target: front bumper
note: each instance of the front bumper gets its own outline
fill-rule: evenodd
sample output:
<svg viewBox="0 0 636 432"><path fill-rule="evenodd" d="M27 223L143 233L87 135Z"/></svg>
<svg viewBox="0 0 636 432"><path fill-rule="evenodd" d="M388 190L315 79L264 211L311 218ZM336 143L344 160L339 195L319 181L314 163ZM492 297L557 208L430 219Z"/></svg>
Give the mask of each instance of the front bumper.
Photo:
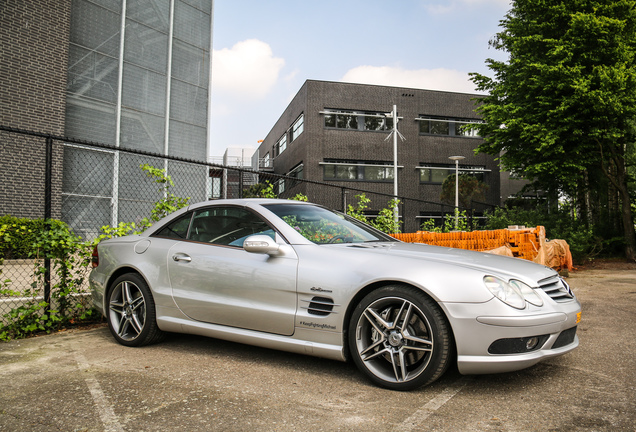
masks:
<svg viewBox="0 0 636 432"><path fill-rule="evenodd" d="M463 374L486 374L515 371L529 367L543 360L565 354L575 349L579 344L576 330L581 310L580 303L575 299L562 303L555 303L541 308L531 307L523 311L514 310L495 298L488 302L479 304L449 303L443 304L454 333L457 349L458 370ZM505 340L524 341L535 336L541 341L536 348L529 349L525 352L515 352L507 354L492 354L492 347L495 342Z"/></svg>

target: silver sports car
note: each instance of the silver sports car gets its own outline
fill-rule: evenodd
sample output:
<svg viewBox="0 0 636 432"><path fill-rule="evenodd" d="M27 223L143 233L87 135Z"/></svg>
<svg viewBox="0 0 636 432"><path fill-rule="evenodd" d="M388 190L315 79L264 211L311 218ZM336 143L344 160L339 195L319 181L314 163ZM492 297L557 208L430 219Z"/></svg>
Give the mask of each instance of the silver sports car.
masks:
<svg viewBox="0 0 636 432"><path fill-rule="evenodd" d="M114 338L125 346L141 346L159 341L166 332L189 333L343 361L349 359L377 385L396 390L409 390L434 382L454 361L462 374L506 372L526 368L542 360L566 353L579 346L576 331L582 308L565 281L550 268L519 259L419 244L403 243L352 218L310 203L268 199L203 201L186 207L161 220L142 234L103 241L95 249L90 280L95 306L105 315Z"/></svg>

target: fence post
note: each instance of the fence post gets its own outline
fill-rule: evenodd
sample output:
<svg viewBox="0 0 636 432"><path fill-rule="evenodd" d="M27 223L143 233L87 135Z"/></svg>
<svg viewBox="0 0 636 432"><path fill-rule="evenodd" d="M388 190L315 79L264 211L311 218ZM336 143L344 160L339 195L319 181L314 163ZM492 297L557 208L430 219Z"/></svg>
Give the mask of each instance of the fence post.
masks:
<svg viewBox="0 0 636 432"><path fill-rule="evenodd" d="M239 187L238 198L243 198L243 180L244 172L242 171L238 171L239 177Z"/></svg>
<svg viewBox="0 0 636 432"><path fill-rule="evenodd" d="M346 213L347 209L347 192L346 188L342 187L341 189L342 203L343 204L342 211L344 213Z"/></svg>
<svg viewBox="0 0 636 432"><path fill-rule="evenodd" d="M45 234L48 238L51 221L52 209L52 170L53 148L53 140L51 136L47 136L46 141L45 170L45 197L44 204ZM44 300L47 304L45 308L45 313L50 312L51 302L51 285L50 281L51 271L51 261L48 251L45 251L44 264L45 271L44 276Z"/></svg>

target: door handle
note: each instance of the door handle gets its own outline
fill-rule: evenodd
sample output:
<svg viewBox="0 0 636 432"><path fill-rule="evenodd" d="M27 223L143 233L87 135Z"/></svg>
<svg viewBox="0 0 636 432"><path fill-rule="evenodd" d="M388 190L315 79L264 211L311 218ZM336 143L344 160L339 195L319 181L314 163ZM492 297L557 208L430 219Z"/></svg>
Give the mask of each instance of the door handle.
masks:
<svg viewBox="0 0 636 432"><path fill-rule="evenodd" d="M183 254L177 254L172 257L174 261L179 262L177 261L191 262L192 260L190 256Z"/></svg>

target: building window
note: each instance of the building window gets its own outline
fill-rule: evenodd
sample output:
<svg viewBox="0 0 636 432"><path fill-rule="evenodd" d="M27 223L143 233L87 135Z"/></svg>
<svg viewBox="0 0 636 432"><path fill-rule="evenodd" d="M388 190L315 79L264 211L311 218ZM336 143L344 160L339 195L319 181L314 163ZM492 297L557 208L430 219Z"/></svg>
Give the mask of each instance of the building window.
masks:
<svg viewBox="0 0 636 432"><path fill-rule="evenodd" d="M474 119L446 118L422 115L414 120L419 121L419 133L425 135L439 135L452 136L471 137L480 138L476 130L468 130L465 126L476 123L481 123L481 121Z"/></svg>
<svg viewBox="0 0 636 432"><path fill-rule="evenodd" d="M450 164L422 164L416 168L420 171L420 183L437 184L443 183L448 176L455 174L455 166ZM469 174L475 177L480 181L483 182L485 177L485 173L491 171L482 166L460 166L459 171L460 175L465 174Z"/></svg>
<svg viewBox="0 0 636 432"><path fill-rule="evenodd" d="M320 163L323 167L323 180L357 181L376 182L389 182L393 181L393 174L394 168L391 162L363 161L352 161L330 160L326 160Z"/></svg>
<svg viewBox="0 0 636 432"><path fill-rule="evenodd" d="M290 177L290 179L287 179L288 184L287 185L287 189L290 189L297 185L299 182L293 179L303 179L304 177L304 166L302 162L301 163L297 165L291 170L287 173L287 177ZM281 180L284 181L284 179Z"/></svg>
<svg viewBox="0 0 636 432"><path fill-rule="evenodd" d="M304 130L304 116L302 113L299 118L296 120L292 126L292 131L291 140L292 142L297 139L299 135L301 135Z"/></svg>
<svg viewBox="0 0 636 432"><path fill-rule="evenodd" d="M338 110L327 109L321 112L324 116L324 122L325 128L330 128L354 130L365 131L385 131L393 129L393 120L386 118L385 113L376 112L360 111Z"/></svg>
<svg viewBox="0 0 636 432"><path fill-rule="evenodd" d="M287 144L287 137L286 132L278 141L274 146L274 152L275 156L277 156L281 154L281 153L285 151Z"/></svg>

